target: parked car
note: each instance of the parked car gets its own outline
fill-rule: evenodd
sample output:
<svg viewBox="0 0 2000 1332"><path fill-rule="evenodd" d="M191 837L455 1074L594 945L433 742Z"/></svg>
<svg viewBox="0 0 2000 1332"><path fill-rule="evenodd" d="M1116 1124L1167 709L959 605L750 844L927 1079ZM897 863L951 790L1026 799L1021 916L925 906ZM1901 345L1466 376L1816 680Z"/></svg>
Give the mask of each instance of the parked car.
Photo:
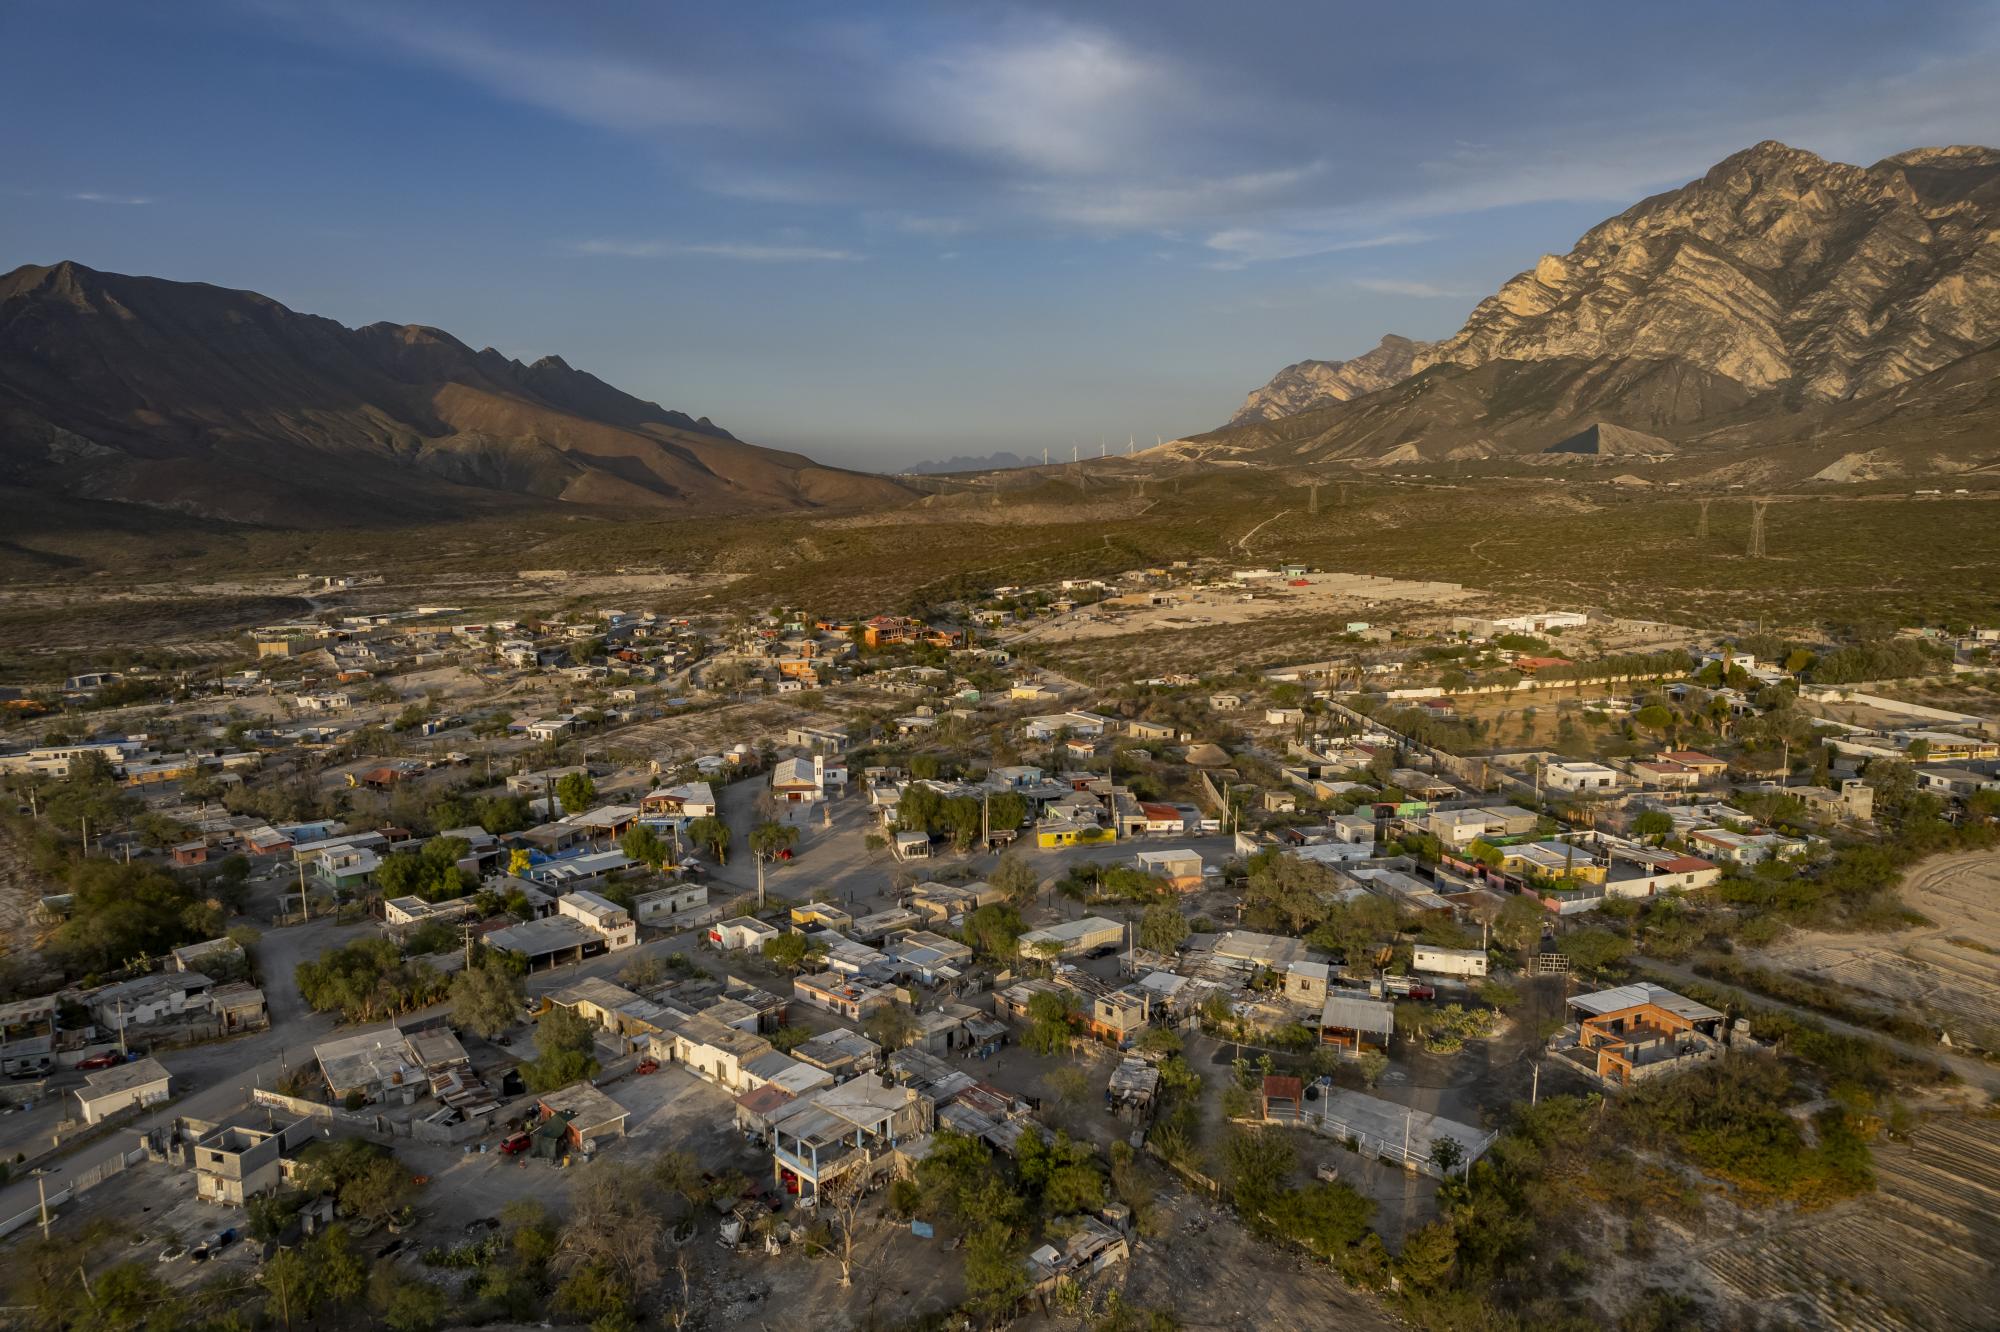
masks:
<svg viewBox="0 0 2000 1332"><path fill-rule="evenodd" d="M464 1233L469 1236L473 1236L497 1229L500 1224L499 1219L492 1217L480 1217L465 1224Z"/></svg>
<svg viewBox="0 0 2000 1332"><path fill-rule="evenodd" d="M122 1061L121 1057L114 1053L104 1053L87 1058L81 1061L75 1066L78 1071L92 1071L110 1068L119 1065Z"/></svg>
<svg viewBox="0 0 2000 1332"><path fill-rule="evenodd" d="M513 1155L527 1150L531 1143L531 1136L525 1132L517 1132L504 1140L500 1146L501 1154Z"/></svg>
<svg viewBox="0 0 2000 1332"><path fill-rule="evenodd" d="M634 1072L638 1075L649 1075L658 1071L659 1065L656 1060L650 1058L640 1061L635 1067Z"/></svg>

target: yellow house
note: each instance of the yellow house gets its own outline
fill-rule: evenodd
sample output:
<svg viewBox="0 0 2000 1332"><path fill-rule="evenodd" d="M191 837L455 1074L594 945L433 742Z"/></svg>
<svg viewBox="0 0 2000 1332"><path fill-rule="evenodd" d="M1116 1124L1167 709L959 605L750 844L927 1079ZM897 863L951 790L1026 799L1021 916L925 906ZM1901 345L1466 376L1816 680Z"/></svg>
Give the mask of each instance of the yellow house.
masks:
<svg viewBox="0 0 2000 1332"><path fill-rule="evenodd" d="M1543 879L1566 879L1596 885L1605 884L1608 868L1596 862L1588 850L1555 842L1536 842L1499 848L1502 855L1501 869L1505 872Z"/></svg>
<svg viewBox="0 0 2000 1332"><path fill-rule="evenodd" d="M1071 846L1105 844L1115 842L1117 834L1114 829L1091 823L1063 822L1037 828L1037 846L1045 850Z"/></svg>

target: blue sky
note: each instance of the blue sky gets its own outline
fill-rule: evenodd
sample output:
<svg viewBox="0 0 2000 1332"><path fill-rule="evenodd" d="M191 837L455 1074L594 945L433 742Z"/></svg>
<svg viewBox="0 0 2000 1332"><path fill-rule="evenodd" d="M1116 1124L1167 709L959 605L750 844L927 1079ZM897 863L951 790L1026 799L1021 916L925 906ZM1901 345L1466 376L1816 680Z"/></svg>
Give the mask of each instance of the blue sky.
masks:
<svg viewBox="0 0 2000 1332"><path fill-rule="evenodd" d="M1608 215L1766 137L1863 164L1913 145L2000 141L2000 11L1989 5L1681 4L1670 6L1219 4L1158 0L1048 8L1007 5L342 3L16 0L0 8L0 48L14 53L0 87L0 267L57 260L247 288L347 323L422 322L523 358L554 352L630 391L719 421L744 437L863 467L1005 448L1026 454L1208 429L1285 362L1363 352L1385 331L1432 338L1454 330L1477 298Z"/></svg>

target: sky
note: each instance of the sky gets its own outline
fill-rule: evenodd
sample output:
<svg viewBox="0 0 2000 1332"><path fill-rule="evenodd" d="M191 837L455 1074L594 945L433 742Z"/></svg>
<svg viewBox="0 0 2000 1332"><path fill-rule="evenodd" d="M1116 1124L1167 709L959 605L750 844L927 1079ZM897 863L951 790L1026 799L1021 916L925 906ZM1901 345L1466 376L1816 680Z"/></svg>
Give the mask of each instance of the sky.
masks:
<svg viewBox="0 0 2000 1332"><path fill-rule="evenodd" d="M244 287L345 323L425 323L525 360L552 352L628 391L721 423L741 437L869 469L996 450L1059 457L1212 429L1285 363L1365 352L1384 333L1440 338L1501 282L1617 211L1767 137L1864 165L1911 146L2000 141L2000 5L1693 2L1667 5L1233 3L1181 0L1069 5L540 3L11 0L0 8L0 268L71 259L95 268Z"/></svg>

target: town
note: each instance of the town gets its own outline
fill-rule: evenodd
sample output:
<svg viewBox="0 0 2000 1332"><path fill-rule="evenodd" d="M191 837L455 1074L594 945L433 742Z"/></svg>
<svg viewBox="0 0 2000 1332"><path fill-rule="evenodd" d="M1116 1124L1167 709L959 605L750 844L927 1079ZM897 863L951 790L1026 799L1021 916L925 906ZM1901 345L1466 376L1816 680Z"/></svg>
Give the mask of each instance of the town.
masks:
<svg viewBox="0 0 2000 1332"><path fill-rule="evenodd" d="M2000 627L1919 625L1873 640L1663 624L1366 573L1192 561L1040 584L958 587L921 605L701 610L697 601L422 605L368 575L304 575L316 614L250 629L203 659L124 649L0 688L8 938L0 1019L0 1260L17 1306L93 1304L105 1326L202 1326L240 1308L282 1327L347 1310L400 1331L558 1316L594 1326L913 1326L1278 1327L1307 1299L1345 1326L1465 1325L1481 1307L1621 1309L1601 1326L1698 1327L1703 1304L1731 1301L1772 1325L1979 1327L1995 1241L2000 1029ZM1185 632L1309 613L1322 624L1299 663L1261 661Z"/></svg>

